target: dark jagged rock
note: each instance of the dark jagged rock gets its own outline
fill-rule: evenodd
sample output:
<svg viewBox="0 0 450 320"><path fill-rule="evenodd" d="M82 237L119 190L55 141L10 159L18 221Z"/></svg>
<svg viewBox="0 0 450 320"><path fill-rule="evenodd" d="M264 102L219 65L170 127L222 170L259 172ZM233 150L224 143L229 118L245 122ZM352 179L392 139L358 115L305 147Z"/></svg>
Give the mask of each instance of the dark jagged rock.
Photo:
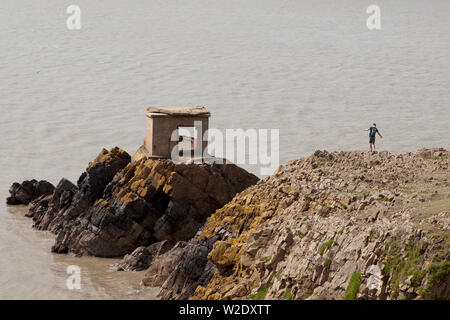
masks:
<svg viewBox="0 0 450 320"><path fill-rule="evenodd" d="M156 242L166 240L172 245L178 241L186 241L192 238L208 217L218 208L226 204L237 193L258 181L257 177L232 164L176 164L169 160L142 160L131 163L129 154L118 148L103 150L80 177L76 186L66 179L62 179L52 195L42 196L33 201L28 215L33 217L36 229L53 231L57 236L52 251L59 253L70 252L79 255L91 255L103 257L119 257L131 252L141 246L147 247Z"/></svg>
<svg viewBox="0 0 450 320"><path fill-rule="evenodd" d="M70 251L75 253L109 257L120 256L132 252L137 246L145 246L158 241L167 240L172 243L182 240L186 241L193 237L209 215L228 201L239 191L256 182L257 178L234 165L195 165L175 164L169 160L142 160L137 163L130 163L114 177L104 190L103 198L98 200L82 214L70 223L58 234L53 251L58 252ZM246 182L236 187L235 175L247 177Z"/></svg>
<svg viewBox="0 0 450 320"><path fill-rule="evenodd" d="M35 222L34 227L39 230L48 230L57 233L63 222L63 215L60 215L56 220L57 213L69 209L75 194L78 190L77 186L68 180L63 178L58 184L52 195L43 196L37 199L30 204L30 209L27 215L28 216L32 217Z"/></svg>
<svg viewBox="0 0 450 320"><path fill-rule="evenodd" d="M127 254L118 265L117 268L118 271L139 271L147 269L155 258L163 254L172 248L172 245L166 240L164 240L153 244L147 247L142 246L135 249L131 254Z"/></svg>
<svg viewBox="0 0 450 320"><path fill-rule="evenodd" d="M93 162L89 163L87 170L80 177L76 186L66 179L62 179L54 190L53 194L38 198L31 203L28 215L32 217L35 223L35 227L40 230L48 230L57 234L55 245L52 247L52 251L60 253L72 252L78 254L88 254L104 256L101 252L102 248L90 249L98 238L105 237L105 233L92 227L90 221L95 205L101 198L107 185L112 180L116 173L130 163L131 157L124 151L118 148L114 148L109 151L103 149ZM107 255L115 250L104 249Z"/></svg>
<svg viewBox="0 0 450 320"><path fill-rule="evenodd" d="M215 266L207 257L218 237L213 238L200 240L193 239L188 242L179 242L168 252L154 259L142 282L145 286L161 287L158 297L160 299L186 299L193 295L195 290L199 286L204 286L210 281L216 270Z"/></svg>
<svg viewBox="0 0 450 320"><path fill-rule="evenodd" d="M55 188L52 184L46 181L39 181L32 179L34 180L28 181L29 180L23 181L20 185L19 183L15 183L10 187L9 192L11 196L7 198L7 205L17 205L22 204L27 205L33 200L41 196L45 195L52 194Z"/></svg>

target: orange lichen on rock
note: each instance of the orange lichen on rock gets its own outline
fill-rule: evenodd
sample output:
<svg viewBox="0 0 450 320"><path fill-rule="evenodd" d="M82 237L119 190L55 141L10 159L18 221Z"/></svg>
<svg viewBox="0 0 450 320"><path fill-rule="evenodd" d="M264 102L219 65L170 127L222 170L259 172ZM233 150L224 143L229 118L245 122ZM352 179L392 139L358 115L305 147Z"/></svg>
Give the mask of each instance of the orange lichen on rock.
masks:
<svg viewBox="0 0 450 320"><path fill-rule="evenodd" d="M56 189L54 197L50 197L34 206L31 215L36 217L36 226L43 230L59 232L53 250L61 253L70 252L80 255L92 255L106 257L115 257L130 253L138 247L147 246L160 241L166 241L172 246L175 242L192 238L211 213L231 200L234 195L258 181L257 177L232 164L177 164L168 159L143 159L133 162L126 152L116 147L110 150L103 149L80 177L77 186L63 179ZM221 177L220 179L210 179L211 175ZM44 184L35 184L43 189Z"/></svg>
<svg viewBox="0 0 450 320"><path fill-rule="evenodd" d="M218 237L207 257L217 268L211 279L195 288L190 299L297 299L343 299L353 273L361 273L361 285L354 298L369 299L418 299L430 297L448 298L450 290L448 267L449 226L448 203L450 194L449 155L448 150L435 148L399 155L383 152L373 155L366 152L334 152L318 151L309 157L290 162L273 175L240 193L230 202L209 217L197 239L204 241ZM371 275L370 265L381 269L379 289L370 289L366 283ZM441 270L439 283L434 280L433 270ZM427 261L434 261L431 268ZM391 266L394 261L399 266Z"/></svg>

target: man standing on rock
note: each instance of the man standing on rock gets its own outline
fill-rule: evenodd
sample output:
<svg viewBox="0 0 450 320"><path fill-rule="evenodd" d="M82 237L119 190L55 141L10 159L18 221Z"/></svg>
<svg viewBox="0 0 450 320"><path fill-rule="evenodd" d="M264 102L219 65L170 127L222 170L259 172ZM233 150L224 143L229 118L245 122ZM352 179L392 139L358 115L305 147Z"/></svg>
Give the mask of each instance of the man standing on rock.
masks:
<svg viewBox="0 0 450 320"><path fill-rule="evenodd" d="M376 126L376 123L372 123L374 124L369 128L364 130L366 131L369 131L369 139L370 151L373 153L375 153L375 142L376 134L377 134L381 137L379 138L383 138Z"/></svg>

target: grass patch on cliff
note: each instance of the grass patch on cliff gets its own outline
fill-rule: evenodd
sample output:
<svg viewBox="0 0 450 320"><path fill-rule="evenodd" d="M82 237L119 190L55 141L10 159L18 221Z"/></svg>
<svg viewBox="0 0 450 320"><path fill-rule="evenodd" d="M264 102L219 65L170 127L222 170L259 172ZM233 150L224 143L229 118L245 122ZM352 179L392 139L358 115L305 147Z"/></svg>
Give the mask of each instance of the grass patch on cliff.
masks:
<svg viewBox="0 0 450 320"><path fill-rule="evenodd" d="M412 276L410 286L414 288L421 286L422 281L426 274L426 270L421 269L424 263L424 257L420 252L420 245L411 241L401 246L397 242L393 241L385 245L385 250L383 253L383 257L385 261L385 266L383 270L385 274L390 274L391 292L391 296L396 299L399 295L399 286L410 276Z"/></svg>
<svg viewBox="0 0 450 320"><path fill-rule="evenodd" d="M434 288L444 282L449 278L450 274L450 262L446 259L444 260L432 263L428 269L429 276L425 287L418 290L418 292L423 298L432 299L445 299L445 300L449 299L449 294L448 290L443 292L439 294L434 291Z"/></svg>
<svg viewBox="0 0 450 320"><path fill-rule="evenodd" d="M376 229L372 228L370 232L369 239L370 242L377 234L377 233Z"/></svg>
<svg viewBox="0 0 450 320"><path fill-rule="evenodd" d="M255 294L249 296L250 299L253 300L260 300L264 299L268 292L268 291L272 286L272 284L270 284L265 288L260 290Z"/></svg>
<svg viewBox="0 0 450 320"><path fill-rule="evenodd" d="M447 188L428 190L423 190L418 193L424 199L421 201L417 200L412 202L412 206L418 210L416 216L422 218L442 212L446 211L450 211L450 190L447 186Z"/></svg>
<svg viewBox="0 0 450 320"><path fill-rule="evenodd" d="M326 250L330 249L330 248L333 244L334 243L335 243L334 239L331 239L321 245L319 249L319 253L322 255Z"/></svg>
<svg viewBox="0 0 450 320"><path fill-rule="evenodd" d="M300 238L301 239L306 235L304 234L299 230L297 230L296 233Z"/></svg>
<svg viewBox="0 0 450 320"><path fill-rule="evenodd" d="M442 212L446 211L450 211L450 203L449 199L444 199L446 200L436 200L425 203L419 208L422 209L422 215L428 216L436 214Z"/></svg>
<svg viewBox="0 0 450 320"><path fill-rule="evenodd" d="M292 294L290 290L288 289L286 289L284 293L284 298L287 300L292 300Z"/></svg>
<svg viewBox="0 0 450 320"><path fill-rule="evenodd" d="M324 263L324 267L328 269L329 267L330 269L331 264L331 260L330 258L326 258L325 262Z"/></svg>
<svg viewBox="0 0 450 320"><path fill-rule="evenodd" d="M356 300L356 297L359 291L360 286L361 282L361 273L359 272L354 272L351 277L345 292L344 299L347 300Z"/></svg>
<svg viewBox="0 0 450 320"><path fill-rule="evenodd" d="M333 160L326 157L322 157L324 158L320 158L316 161L312 163L312 168L315 169L321 166L322 166L327 163L332 161Z"/></svg>
<svg viewBox="0 0 450 320"><path fill-rule="evenodd" d="M441 245L448 248L450 245L450 231L442 227L442 225L438 223L437 224L430 220L434 216L442 212L450 212L450 189L446 188L433 193L430 200L423 202L417 201L411 205L415 208L412 217L416 224L416 227L427 231L431 232L433 239L442 239L443 241Z"/></svg>
<svg viewBox="0 0 450 320"><path fill-rule="evenodd" d="M447 156L443 155L439 156L430 156L425 158L428 160L436 160L443 161L447 159Z"/></svg>
<svg viewBox="0 0 450 320"><path fill-rule="evenodd" d="M250 299L255 300L260 300L264 299L264 298L267 294L269 288L264 288L266 289L263 289L259 291L255 294L249 296Z"/></svg>

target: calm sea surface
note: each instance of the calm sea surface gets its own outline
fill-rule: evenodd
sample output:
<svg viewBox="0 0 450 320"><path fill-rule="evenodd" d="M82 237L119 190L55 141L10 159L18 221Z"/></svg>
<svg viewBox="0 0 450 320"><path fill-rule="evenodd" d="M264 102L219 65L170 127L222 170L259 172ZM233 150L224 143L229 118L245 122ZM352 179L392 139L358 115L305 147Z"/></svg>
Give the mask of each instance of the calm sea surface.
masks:
<svg viewBox="0 0 450 320"><path fill-rule="evenodd" d="M210 126L216 128L263 128L280 130L280 163L309 154L317 149L338 150L367 149L367 134L363 129L375 121L384 137L377 147L396 153L434 146L449 147L450 99L450 1L446 0L305 0L186 1L120 0L1 0L0 8L0 298L62 299L81 298L151 298L155 291L139 286L143 273L120 273L112 271L109 265L117 260L75 257L50 254L53 235L33 230L31 220L24 217L25 208L6 207L4 203L11 182L34 178L46 179L56 184L62 176L74 181L101 149L119 146L132 153L142 144L145 127L144 109L149 106L177 105L182 106L205 104L212 113ZM82 289L71 291L66 288L66 267L73 264L80 265L82 272ZM66 9L72 3L81 7L82 30L70 32L66 26ZM381 31L369 31L366 26L367 6L377 4L381 9Z"/></svg>

